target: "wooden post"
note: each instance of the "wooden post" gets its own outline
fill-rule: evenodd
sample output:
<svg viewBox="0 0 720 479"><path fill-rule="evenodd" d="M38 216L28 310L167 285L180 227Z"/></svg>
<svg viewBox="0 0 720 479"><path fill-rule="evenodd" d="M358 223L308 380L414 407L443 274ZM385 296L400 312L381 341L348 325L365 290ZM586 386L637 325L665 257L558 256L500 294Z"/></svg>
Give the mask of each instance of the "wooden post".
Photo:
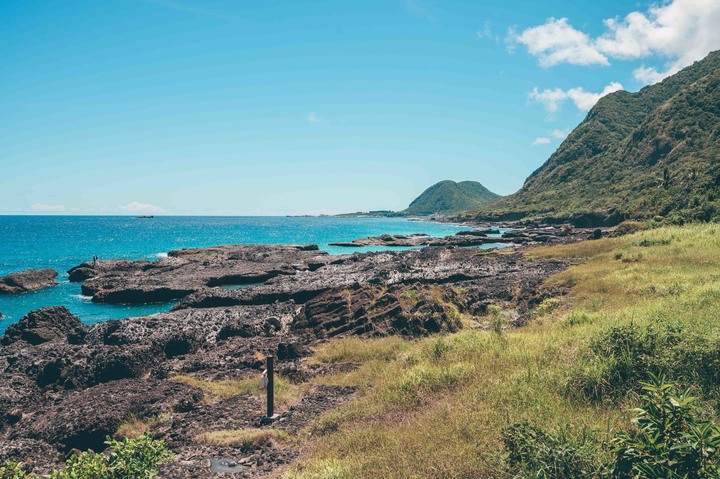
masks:
<svg viewBox="0 0 720 479"><path fill-rule="evenodd" d="M268 380L266 389L267 393L267 417L272 418L274 414L274 363L274 356L267 356L267 380Z"/></svg>

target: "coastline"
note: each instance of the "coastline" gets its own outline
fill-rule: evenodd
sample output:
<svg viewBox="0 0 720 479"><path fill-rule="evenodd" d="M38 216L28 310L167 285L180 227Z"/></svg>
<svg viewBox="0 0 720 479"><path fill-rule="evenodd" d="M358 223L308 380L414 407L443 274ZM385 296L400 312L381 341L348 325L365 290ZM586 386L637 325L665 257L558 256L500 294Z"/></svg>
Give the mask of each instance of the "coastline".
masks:
<svg viewBox="0 0 720 479"><path fill-rule="evenodd" d="M150 426L154 435L167 441L176 458L162 474L169 478L207 477L207 457L243 459L233 447L215 446L200 441L200 433L221 424L233 428L257 427L263 407L253 385L264 366L258 355L275 355L279 374L294 383L293 408L279 407L284 421L270 427L297 432L318 414L356 396L356 388L319 386L314 380L331 372L304 363L311 347L334 337L352 336L361 337L395 336L418 338L441 332L453 332L464 326L459 319L465 313L481 318L493 304L512 305L508 326L525 325L533 308L545 299L564 293L562 289L543 287L544 279L568 267L566 262L552 259L527 261L519 251L496 253L448 244L401 251L386 251L334 256L321 251L314 245L231 245L170 251L168 257L151 262L101 260L96 267L86 262L72 273L96 302L113 301L125 294L165 294L171 290L182 296L169 312L84 325L65 308L44 308L9 328L0 350L0 363L24 350L25 354L0 375L3 384L13 384L13 394L4 398L3 411L23 411L22 415L0 418L14 439L0 446L0 461L32 454L41 471L58 464L58 453L72 448L101 450L103 436L112 434L127 417L150 418L172 410L171 420ZM302 453L299 447L281 447L271 442L262 447L262 458L248 459L242 469L255 467L259 477L273 472ZM527 245L582 241L589 231L559 229L515 232ZM252 384L247 394L217 396L217 384ZM230 283L248 283L264 278L264 282L238 289L224 289ZM44 393L53 390L52 401Z"/></svg>

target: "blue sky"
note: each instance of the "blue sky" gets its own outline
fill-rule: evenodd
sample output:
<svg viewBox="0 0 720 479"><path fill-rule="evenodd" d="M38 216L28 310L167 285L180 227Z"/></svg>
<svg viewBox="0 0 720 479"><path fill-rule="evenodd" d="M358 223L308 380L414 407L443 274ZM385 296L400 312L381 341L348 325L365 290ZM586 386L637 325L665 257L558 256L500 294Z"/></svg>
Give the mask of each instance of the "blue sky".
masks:
<svg viewBox="0 0 720 479"><path fill-rule="evenodd" d="M659 4L630 1L433 1L425 0L307 1L152 0L74 1L4 0L0 8L0 214L320 214L375 209L402 209L426 187L442 179L477 180L499 194L511 194L543 163L602 93L621 87L633 92L720 47L718 0L676 0Z"/></svg>

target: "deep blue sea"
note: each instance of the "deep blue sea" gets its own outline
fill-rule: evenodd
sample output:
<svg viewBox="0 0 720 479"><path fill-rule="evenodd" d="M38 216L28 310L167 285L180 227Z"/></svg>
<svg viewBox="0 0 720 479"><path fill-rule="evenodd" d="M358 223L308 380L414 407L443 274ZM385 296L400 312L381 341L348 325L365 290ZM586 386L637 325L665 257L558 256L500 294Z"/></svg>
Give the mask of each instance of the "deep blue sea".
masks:
<svg viewBox="0 0 720 479"><path fill-rule="evenodd" d="M60 285L36 292L14 295L0 295L0 311L4 316L0 321L0 335L4 334L5 328L33 309L45 306L64 305L85 323L90 324L104 320L149 314L168 310L172 304L155 304L134 306L93 304L88 298L81 296L80 284L68 282L66 270L97 255L101 259L142 259L155 260L174 249L211 246L223 244L258 244L311 243L332 254L342 254L382 250L382 247L349 248L329 247L328 243L384 234L426 233L432 236L444 236L456 233L459 226L448 224L410 221L398 218L273 217L159 217L144 219L131 217L65 216L0 216L0 275L32 268L55 268L59 273Z"/></svg>

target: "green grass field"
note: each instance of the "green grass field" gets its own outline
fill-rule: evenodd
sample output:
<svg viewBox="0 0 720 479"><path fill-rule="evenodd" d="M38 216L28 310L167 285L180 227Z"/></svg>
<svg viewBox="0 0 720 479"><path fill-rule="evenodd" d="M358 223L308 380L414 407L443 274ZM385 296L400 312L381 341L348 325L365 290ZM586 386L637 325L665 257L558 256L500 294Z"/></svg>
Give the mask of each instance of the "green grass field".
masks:
<svg viewBox="0 0 720 479"><path fill-rule="evenodd" d="M360 386L361 398L323 415L306 433L306 453L298 464L282 473L285 479L336 478L442 478L517 477L509 474L502 430L523 421L582 442L589 438L599 444L632 425L628 409L637 405L640 382L652 372L666 372L670 380L691 388L701 399L703 415L711 419L716 417L720 374L720 306L720 225L707 224L649 230L622 237L528 250L527 256L571 258L575 265L548 281L569 288L569 295L542 305L529 326L509 331L464 330L455 334L412 341L389 338L369 340L343 339L321 346L312 360L325 363L360 362L359 370L316 379L325 384Z"/></svg>

